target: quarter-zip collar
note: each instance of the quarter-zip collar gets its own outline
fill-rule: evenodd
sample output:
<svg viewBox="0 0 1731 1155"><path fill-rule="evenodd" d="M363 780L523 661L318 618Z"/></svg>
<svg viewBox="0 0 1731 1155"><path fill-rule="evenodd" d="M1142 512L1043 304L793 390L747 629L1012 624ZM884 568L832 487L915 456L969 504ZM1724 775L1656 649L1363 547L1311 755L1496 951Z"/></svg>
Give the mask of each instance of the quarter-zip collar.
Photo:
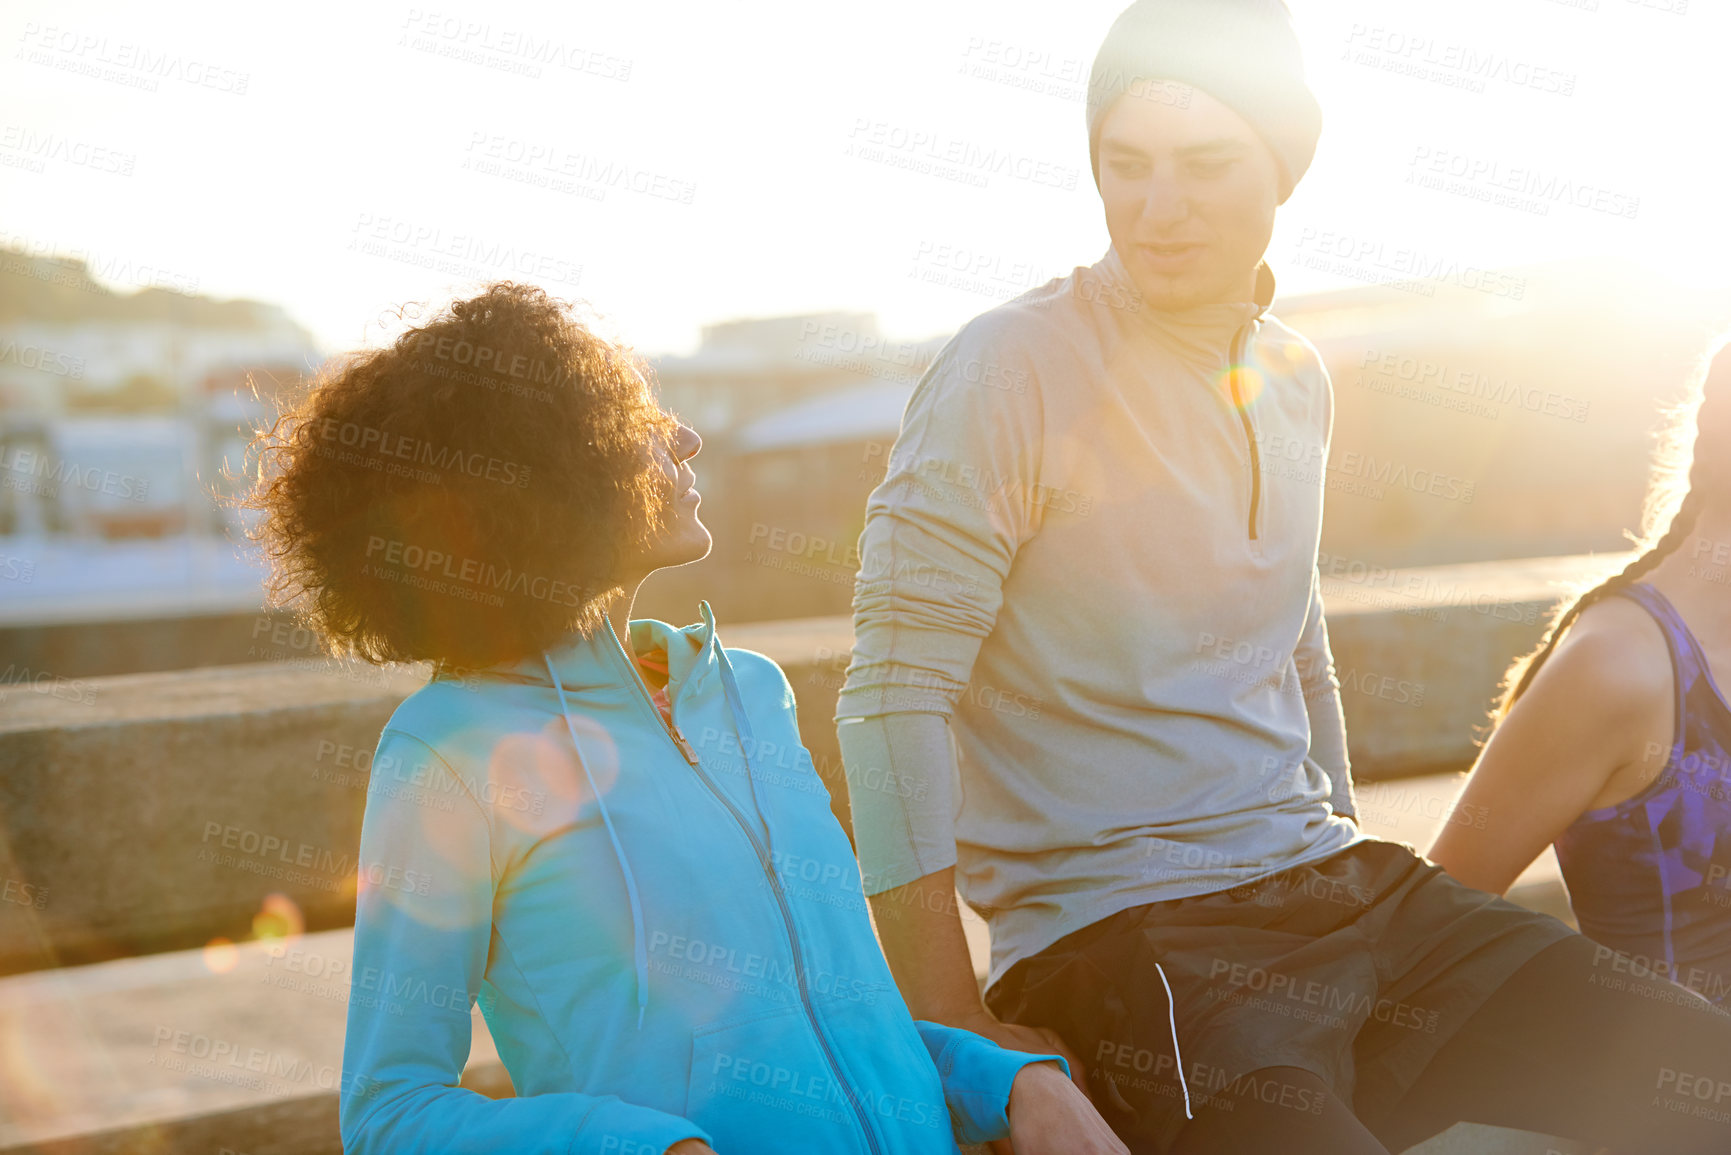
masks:
<svg viewBox="0 0 1731 1155"><path fill-rule="evenodd" d="M1115 289L1111 296L1102 298L1129 301L1125 319L1133 327L1146 329L1158 340L1187 361L1212 369L1228 357L1235 339L1244 328L1264 314L1274 298L1277 283L1267 264L1258 264L1252 300L1214 303L1178 310L1166 311L1153 308L1142 295L1115 248L1110 248L1092 269Z"/></svg>

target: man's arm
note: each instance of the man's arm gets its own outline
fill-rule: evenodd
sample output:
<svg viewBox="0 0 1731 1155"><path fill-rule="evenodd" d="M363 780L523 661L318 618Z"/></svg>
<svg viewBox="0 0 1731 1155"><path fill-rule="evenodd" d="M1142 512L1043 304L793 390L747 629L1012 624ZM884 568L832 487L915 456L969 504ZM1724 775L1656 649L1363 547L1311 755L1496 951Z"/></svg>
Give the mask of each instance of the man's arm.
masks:
<svg viewBox="0 0 1731 1155"><path fill-rule="evenodd" d="M1313 573L1310 605L1295 655L1310 731L1309 758L1327 773L1333 785L1331 806L1334 813L1357 820L1357 810L1353 787L1339 683L1335 671L1328 636L1318 574Z"/></svg>
<svg viewBox="0 0 1731 1155"><path fill-rule="evenodd" d="M854 807L856 829L872 832L859 835L864 881L881 944L898 986L914 1017L975 1032L1009 1049L1063 1054L1078 1082L1082 1082L1082 1066L1053 1032L998 1022L984 1006L963 927L964 910L955 894L952 790L955 768L947 718L929 713L896 713L869 718L845 720L838 729ZM924 797L926 803L907 806L907 800Z"/></svg>
<svg viewBox="0 0 1731 1155"><path fill-rule="evenodd" d="M1042 513L1029 496L1039 490L1040 374L1027 372L1025 394L979 386L978 364L1004 365L1020 344L982 319L971 324L941 353L914 393L881 483L869 501L855 599L855 652L836 711L862 877L892 973L916 1017L973 1031L1013 1049L1065 1053L1048 1034L996 1023L981 1001L954 891L957 764L948 722L956 701L968 684L980 645L995 624L1005 581L1020 545L1037 531Z"/></svg>

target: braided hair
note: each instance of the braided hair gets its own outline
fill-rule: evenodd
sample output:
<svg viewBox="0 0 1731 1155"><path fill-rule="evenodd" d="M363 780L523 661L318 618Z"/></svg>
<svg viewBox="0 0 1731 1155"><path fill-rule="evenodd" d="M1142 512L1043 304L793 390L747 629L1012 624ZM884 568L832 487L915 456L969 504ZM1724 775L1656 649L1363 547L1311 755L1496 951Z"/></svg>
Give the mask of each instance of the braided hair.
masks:
<svg viewBox="0 0 1731 1155"><path fill-rule="evenodd" d="M1515 661L1504 677L1502 696L1492 720L1499 723L1527 689L1564 634L1586 608L1642 579L1681 546L1696 525L1710 487L1703 478L1711 455L1702 445L1703 415L1711 404L1716 421L1723 422L1729 414L1721 415L1716 410L1731 403L1731 341L1725 341L1713 353L1702 384L1672 410L1657 453L1644 504L1642 535L1634 541L1639 553L1624 569L1582 592L1555 617L1535 650Z"/></svg>

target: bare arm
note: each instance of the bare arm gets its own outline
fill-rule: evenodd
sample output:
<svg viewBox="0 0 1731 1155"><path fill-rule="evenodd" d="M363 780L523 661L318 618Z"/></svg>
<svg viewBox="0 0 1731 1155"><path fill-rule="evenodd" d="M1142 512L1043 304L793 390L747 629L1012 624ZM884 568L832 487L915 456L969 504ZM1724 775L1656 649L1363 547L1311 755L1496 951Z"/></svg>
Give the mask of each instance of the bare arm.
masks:
<svg viewBox="0 0 1731 1155"><path fill-rule="evenodd" d="M999 1022L984 1006L965 937L955 889L953 868L946 868L870 898L880 941L893 975L914 1017L975 1032L1010 1050L1060 1054L1068 1061L1074 1081L1085 1090L1084 1068L1053 1031Z"/></svg>
<svg viewBox="0 0 1731 1155"><path fill-rule="evenodd" d="M1651 756L1655 732L1666 755L1673 723L1672 680L1665 643L1657 627L1636 604L1613 598L1584 611L1486 745L1429 856L1462 882L1499 895L1584 811L1633 797L1663 766Z"/></svg>

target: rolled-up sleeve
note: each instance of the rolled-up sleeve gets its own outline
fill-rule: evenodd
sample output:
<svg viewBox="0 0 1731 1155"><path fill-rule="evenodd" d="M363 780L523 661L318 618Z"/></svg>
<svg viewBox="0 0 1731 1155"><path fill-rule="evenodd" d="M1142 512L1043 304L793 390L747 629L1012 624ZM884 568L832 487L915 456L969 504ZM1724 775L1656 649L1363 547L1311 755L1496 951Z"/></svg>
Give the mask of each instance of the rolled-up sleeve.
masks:
<svg viewBox="0 0 1731 1155"><path fill-rule="evenodd" d="M968 683L981 643L994 628L1006 579L1019 549L1039 528L1041 413L1039 378L1024 351L1028 334L1006 332L1004 322L988 315L969 324L939 355L910 398L899 437L886 453L886 474L868 501L854 601L854 650L836 710L857 846L868 894L890 889L954 862L954 756L945 722Z"/></svg>

